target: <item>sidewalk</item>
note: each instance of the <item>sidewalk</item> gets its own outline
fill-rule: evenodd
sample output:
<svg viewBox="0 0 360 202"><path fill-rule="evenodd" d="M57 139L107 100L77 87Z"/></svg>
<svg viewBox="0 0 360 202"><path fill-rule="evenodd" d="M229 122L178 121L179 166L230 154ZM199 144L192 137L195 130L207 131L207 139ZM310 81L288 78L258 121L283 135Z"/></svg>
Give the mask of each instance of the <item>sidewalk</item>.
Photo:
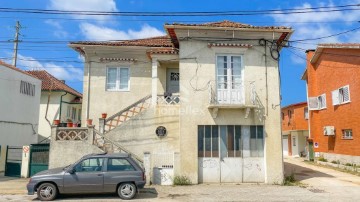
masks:
<svg viewBox="0 0 360 202"><path fill-rule="evenodd" d="M29 179L25 178L19 178L3 176L3 174L1 174L0 177L0 195L13 194L27 194L26 185L28 183Z"/></svg>

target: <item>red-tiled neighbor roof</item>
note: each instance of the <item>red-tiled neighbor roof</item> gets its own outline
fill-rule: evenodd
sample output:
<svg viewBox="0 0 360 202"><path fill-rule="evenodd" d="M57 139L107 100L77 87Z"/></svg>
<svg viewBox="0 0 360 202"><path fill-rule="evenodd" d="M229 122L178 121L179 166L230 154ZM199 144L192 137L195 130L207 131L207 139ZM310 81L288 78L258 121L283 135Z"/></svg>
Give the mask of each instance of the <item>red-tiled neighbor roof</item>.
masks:
<svg viewBox="0 0 360 202"><path fill-rule="evenodd" d="M3 66L4 66L11 69L27 75L37 79L39 79L31 74L27 73L27 72L20 69L12 65L6 63L0 60L0 65Z"/></svg>
<svg viewBox="0 0 360 202"><path fill-rule="evenodd" d="M154 47L173 47L173 43L172 45L171 40L168 36L157 36L159 37L155 37L140 39L129 40L109 41L82 41L70 42L70 45L95 45L114 46L135 46Z"/></svg>
<svg viewBox="0 0 360 202"><path fill-rule="evenodd" d="M281 108L283 109L296 106L303 105L307 105L307 104L306 100L305 102L294 103L283 107Z"/></svg>
<svg viewBox="0 0 360 202"><path fill-rule="evenodd" d="M74 95L78 97L82 97L82 94L78 92L64 83L64 82L56 78L45 70L41 70L37 71L28 71L26 72L36 77L41 80L42 80L42 87L41 89L46 91L50 90L55 91L62 91L67 92Z"/></svg>
<svg viewBox="0 0 360 202"><path fill-rule="evenodd" d="M240 28L259 29L291 29L291 27L281 26L255 26L247 24L240 23L226 20L222 21L216 22L202 23L204 24L193 24L181 23L165 24L168 25L189 26L200 27L215 27L232 28Z"/></svg>
<svg viewBox="0 0 360 202"><path fill-rule="evenodd" d="M323 44L318 44L318 47L331 48L356 48L360 49L360 43L321 43Z"/></svg>

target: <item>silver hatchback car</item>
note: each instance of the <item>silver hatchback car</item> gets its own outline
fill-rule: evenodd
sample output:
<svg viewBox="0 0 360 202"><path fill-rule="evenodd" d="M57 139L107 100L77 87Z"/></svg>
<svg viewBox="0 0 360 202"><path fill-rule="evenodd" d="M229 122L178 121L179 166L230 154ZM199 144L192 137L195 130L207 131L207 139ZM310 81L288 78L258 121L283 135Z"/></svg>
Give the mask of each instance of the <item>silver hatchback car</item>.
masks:
<svg viewBox="0 0 360 202"><path fill-rule="evenodd" d="M39 200L46 201L54 200L58 194L98 193L117 193L120 198L127 200L134 198L138 190L144 187L145 183L145 176L143 168L128 154L121 153L109 154L91 154L83 157L75 163L65 167L52 169L40 172L32 177L27 185L28 194L33 195L36 191Z"/></svg>

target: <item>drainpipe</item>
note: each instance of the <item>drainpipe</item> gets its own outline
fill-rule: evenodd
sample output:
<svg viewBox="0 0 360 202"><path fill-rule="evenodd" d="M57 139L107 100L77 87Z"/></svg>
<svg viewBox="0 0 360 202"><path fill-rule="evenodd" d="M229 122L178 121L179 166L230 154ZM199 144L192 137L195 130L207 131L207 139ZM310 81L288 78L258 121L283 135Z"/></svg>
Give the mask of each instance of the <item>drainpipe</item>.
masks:
<svg viewBox="0 0 360 202"><path fill-rule="evenodd" d="M65 92L65 94L61 95L60 102L60 106L59 119L61 124L61 118L62 106L63 100L62 102L63 96L64 96L68 94L68 92Z"/></svg>
<svg viewBox="0 0 360 202"><path fill-rule="evenodd" d="M89 119L89 114L90 98L90 62L88 60L88 56L85 52L85 59L87 66L88 71L87 74L87 78L88 76L87 81L88 84L87 89L87 101L86 104L87 102L86 106L87 104L86 109L86 119Z"/></svg>

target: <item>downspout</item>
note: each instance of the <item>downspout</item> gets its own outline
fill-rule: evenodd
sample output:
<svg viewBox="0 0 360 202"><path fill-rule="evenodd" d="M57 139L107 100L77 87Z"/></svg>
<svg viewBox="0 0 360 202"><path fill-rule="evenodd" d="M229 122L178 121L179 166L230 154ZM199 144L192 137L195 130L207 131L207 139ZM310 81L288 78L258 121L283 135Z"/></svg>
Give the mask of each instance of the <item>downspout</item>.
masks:
<svg viewBox="0 0 360 202"><path fill-rule="evenodd" d="M87 57L86 53L83 54L85 54L85 58L87 65L87 70L88 68L87 75L88 78L87 79L88 84L87 89L87 100L86 104L87 102L86 111L86 119L89 119L89 115L90 99L90 62L88 60L88 55Z"/></svg>
<svg viewBox="0 0 360 202"><path fill-rule="evenodd" d="M47 117L49 105L51 94L53 86L53 82L51 79L51 86L48 94L47 107L46 105L45 119L51 127L51 125L52 125L48 118ZM61 107L61 102L60 105Z"/></svg>
<svg viewBox="0 0 360 202"><path fill-rule="evenodd" d="M62 112L61 114L62 110L62 106L63 100L62 102L63 96L64 96L68 94L68 92L65 92L65 94L61 95L60 102L60 106L59 119L61 123L61 116Z"/></svg>
<svg viewBox="0 0 360 202"><path fill-rule="evenodd" d="M265 40L264 52L265 54L265 77L266 87L265 85L266 89L266 116L268 116L268 110L269 112L268 107L269 107L268 104L269 100L268 102L268 73L267 58L267 41Z"/></svg>

